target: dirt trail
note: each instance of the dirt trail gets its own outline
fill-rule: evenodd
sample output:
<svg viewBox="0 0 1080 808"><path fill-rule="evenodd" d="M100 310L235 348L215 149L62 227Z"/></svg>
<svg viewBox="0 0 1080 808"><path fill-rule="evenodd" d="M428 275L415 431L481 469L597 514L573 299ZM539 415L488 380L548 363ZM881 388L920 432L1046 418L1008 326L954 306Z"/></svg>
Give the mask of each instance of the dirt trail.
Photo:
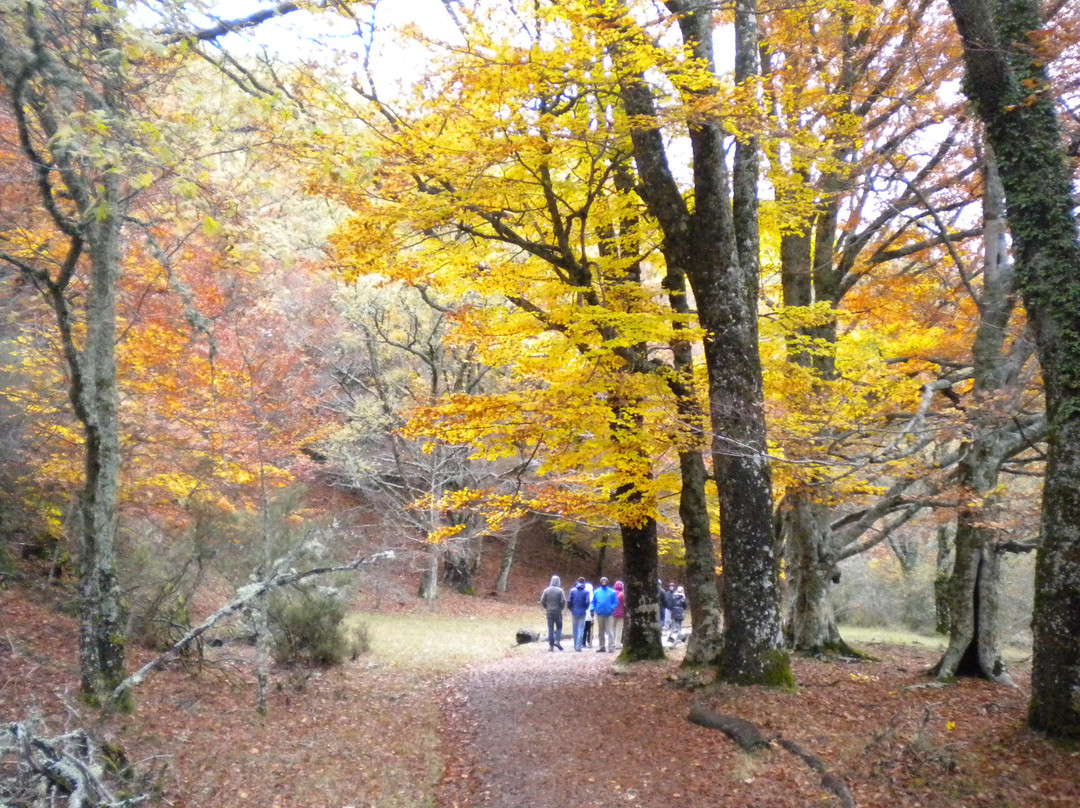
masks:
<svg viewBox="0 0 1080 808"><path fill-rule="evenodd" d="M678 766L678 748L667 750L657 732L675 737L687 727L681 705L648 716L648 727L622 708L638 703L626 690L657 685L656 676L675 669L673 661L658 664L650 676L641 677L639 665L631 678L616 661L616 655L588 648L576 653L566 643L567 651L550 653L542 644L522 649L511 657L459 674L447 682L444 701L444 740L452 763L438 791L439 808L545 808L558 805L611 806L614 796L641 805L662 804L654 799L672 796L663 776ZM659 787L661 792L642 800L650 786ZM654 743L641 743L642 730Z"/></svg>

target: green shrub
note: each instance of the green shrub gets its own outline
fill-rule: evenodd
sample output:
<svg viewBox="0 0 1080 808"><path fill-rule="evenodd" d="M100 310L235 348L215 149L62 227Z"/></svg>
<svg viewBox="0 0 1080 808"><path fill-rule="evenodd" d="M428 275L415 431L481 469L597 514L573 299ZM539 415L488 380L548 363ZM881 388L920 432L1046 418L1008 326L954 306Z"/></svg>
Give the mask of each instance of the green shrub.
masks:
<svg viewBox="0 0 1080 808"><path fill-rule="evenodd" d="M131 616L129 632L130 639L146 648L157 651L163 651L170 648L184 636L192 627L192 617L187 599L175 593L163 593L161 598L145 598L138 601L140 609ZM185 647L183 654L189 654L194 651L190 645Z"/></svg>
<svg viewBox="0 0 1080 808"><path fill-rule="evenodd" d="M18 571L14 554L9 549L6 545L0 545L0 586L3 586L6 580L10 579L12 580L16 579Z"/></svg>
<svg viewBox="0 0 1080 808"><path fill-rule="evenodd" d="M273 657L279 664L324 667L340 664L346 659L353 659L370 648L366 625L345 626L346 606L338 590L325 588L305 587L276 593L271 597L268 614L273 640Z"/></svg>

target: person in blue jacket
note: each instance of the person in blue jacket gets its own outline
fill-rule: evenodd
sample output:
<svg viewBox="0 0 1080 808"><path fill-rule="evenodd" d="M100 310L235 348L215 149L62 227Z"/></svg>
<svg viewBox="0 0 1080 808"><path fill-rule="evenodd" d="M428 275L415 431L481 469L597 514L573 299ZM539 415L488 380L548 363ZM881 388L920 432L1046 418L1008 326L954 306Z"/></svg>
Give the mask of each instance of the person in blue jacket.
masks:
<svg viewBox="0 0 1080 808"><path fill-rule="evenodd" d="M582 651L584 644L584 629L588 611L590 607L590 596L586 586L586 582L583 577L579 577L574 587L570 590L567 600L572 618L572 625L575 651Z"/></svg>
<svg viewBox="0 0 1080 808"><path fill-rule="evenodd" d="M608 585L608 578L602 576L599 587L593 591L592 608L595 614L595 619L599 644L598 652L602 653L608 650L614 652L613 621L613 615L618 605L617 592Z"/></svg>

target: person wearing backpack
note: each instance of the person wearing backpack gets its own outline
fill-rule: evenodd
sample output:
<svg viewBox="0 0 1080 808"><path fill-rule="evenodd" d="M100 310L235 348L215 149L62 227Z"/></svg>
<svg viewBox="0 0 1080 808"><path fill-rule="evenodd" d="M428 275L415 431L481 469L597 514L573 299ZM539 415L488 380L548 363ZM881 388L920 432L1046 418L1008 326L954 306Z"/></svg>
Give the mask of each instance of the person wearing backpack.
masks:
<svg viewBox="0 0 1080 808"><path fill-rule="evenodd" d="M585 624L590 604L590 596L586 587L586 580L580 576L574 587L570 590L568 598L568 606L571 612L574 643L575 651L582 651L584 644L584 636Z"/></svg>

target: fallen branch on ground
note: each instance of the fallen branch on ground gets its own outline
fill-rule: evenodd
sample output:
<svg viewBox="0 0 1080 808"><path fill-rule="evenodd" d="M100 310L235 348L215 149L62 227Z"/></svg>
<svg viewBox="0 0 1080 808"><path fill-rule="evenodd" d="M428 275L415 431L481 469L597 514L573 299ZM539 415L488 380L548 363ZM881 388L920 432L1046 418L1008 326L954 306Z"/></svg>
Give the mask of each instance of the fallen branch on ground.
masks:
<svg viewBox="0 0 1080 808"><path fill-rule="evenodd" d="M38 738L24 723L16 722L8 725L10 736L7 740L0 738L0 758L14 758L14 772L0 781L0 804L31 807L65 805L69 808L130 808L151 799L148 794L117 799L100 776L103 768L98 745L81 729L52 739Z"/></svg>
<svg viewBox="0 0 1080 808"><path fill-rule="evenodd" d="M120 683L110 695L114 703L120 700L127 691L143 682L150 673L178 655L185 647L223 619L240 611L264 594L280 587L294 584L312 577L340 572L354 571L363 566L385 558L393 559L394 551L384 551L368 557L359 557L349 564L315 568L299 572L292 570L276 572L265 579L251 583L239 589L235 598L186 634L162 654L144 665L140 669Z"/></svg>
<svg viewBox="0 0 1080 808"><path fill-rule="evenodd" d="M732 739L740 749L748 753L760 749L769 747L772 743L753 723L736 716L716 713L706 709L698 704L694 704L688 716L688 720L698 725L722 731ZM855 808L855 802L846 785L841 778L827 771L825 763L796 742L787 740L777 736L775 740L777 744L797 757L812 769L820 774L822 787L834 794L840 801L844 808Z"/></svg>

